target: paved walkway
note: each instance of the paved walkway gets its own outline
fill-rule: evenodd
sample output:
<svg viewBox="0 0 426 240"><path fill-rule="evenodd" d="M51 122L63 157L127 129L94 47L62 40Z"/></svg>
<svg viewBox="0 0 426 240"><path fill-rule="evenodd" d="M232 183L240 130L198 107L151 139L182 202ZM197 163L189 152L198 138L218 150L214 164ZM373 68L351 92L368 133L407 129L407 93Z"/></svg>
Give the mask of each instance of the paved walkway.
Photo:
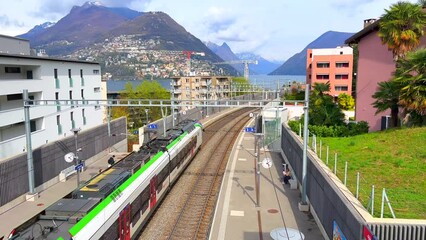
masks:
<svg viewBox="0 0 426 240"><path fill-rule="evenodd" d="M277 238L283 240L288 239L301 239L299 232L303 233L304 237L308 240L312 239L317 240L323 238L311 214L299 211L298 206L300 199L299 189L290 189L290 185L284 185L282 182L282 165L283 161L280 154L268 151L261 150L260 161L266 158L272 159L273 165L269 169L261 167L260 174L260 182L259 201L257 205L254 164L255 164L254 151L254 136L250 133L241 133L231 155L223 181L217 207L211 232L210 239L214 240L219 239L245 240L258 239L273 239L270 234L274 229L284 236Z"/></svg>

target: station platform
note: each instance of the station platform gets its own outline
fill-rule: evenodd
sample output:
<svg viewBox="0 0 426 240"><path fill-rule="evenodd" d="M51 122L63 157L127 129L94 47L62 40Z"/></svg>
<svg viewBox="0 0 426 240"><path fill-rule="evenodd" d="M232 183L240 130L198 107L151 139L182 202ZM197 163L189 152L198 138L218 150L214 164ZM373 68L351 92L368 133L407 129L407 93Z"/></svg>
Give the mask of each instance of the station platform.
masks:
<svg viewBox="0 0 426 240"><path fill-rule="evenodd" d="M280 153L270 151L266 149L260 149L260 162L266 158L271 159L273 164L270 168L265 168L260 165L259 203L256 194L256 174L254 166L256 162L255 155L255 136L251 133L241 132L233 149L229 160L222 184L210 235L210 240L222 239L243 240L261 240L272 239L287 240L312 239L317 240L324 239L312 215L308 212L299 211L298 204L301 200L300 191L282 183L283 160Z"/></svg>

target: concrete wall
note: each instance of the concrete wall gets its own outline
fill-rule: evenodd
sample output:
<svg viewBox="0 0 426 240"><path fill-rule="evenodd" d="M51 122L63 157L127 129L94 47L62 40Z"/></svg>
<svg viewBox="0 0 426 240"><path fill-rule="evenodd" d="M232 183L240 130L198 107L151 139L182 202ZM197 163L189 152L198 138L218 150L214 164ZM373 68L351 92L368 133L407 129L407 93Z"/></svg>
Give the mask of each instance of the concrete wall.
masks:
<svg viewBox="0 0 426 240"><path fill-rule="evenodd" d="M343 194L324 169L319 165L321 160L317 159L312 155L308 153L307 172L307 196L309 200L311 211L313 210L321 224L328 238L332 239L333 235L333 221L337 221L336 222L346 237L346 239L363 239L362 232L364 221L347 198ZM282 126L282 138L281 145L283 157L287 160L290 165L292 170L300 186L302 177L303 152L302 143L294 133L285 125Z"/></svg>
<svg viewBox="0 0 426 240"><path fill-rule="evenodd" d="M60 171L72 165L64 161L64 154L71 152L75 152L75 140L72 134L69 137L47 144L33 150L34 167L35 175L35 186L38 187L51 180L57 178ZM25 152L0 164L0 206L1 206L28 192L28 180L27 157ZM79 153L79 158L83 160L89 159L105 151L111 145L121 142L126 139L126 135L119 135L112 137L108 137L107 124L103 124L96 127L86 130L81 131L78 135L77 140L78 147L83 149ZM111 132L126 132L126 118L121 118L111 122Z"/></svg>

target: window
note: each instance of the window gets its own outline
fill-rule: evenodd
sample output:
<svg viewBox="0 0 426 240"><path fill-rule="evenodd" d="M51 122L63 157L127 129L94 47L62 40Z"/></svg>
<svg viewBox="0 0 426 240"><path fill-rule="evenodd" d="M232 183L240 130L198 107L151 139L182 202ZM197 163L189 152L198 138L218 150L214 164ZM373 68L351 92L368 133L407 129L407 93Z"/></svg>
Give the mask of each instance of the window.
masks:
<svg viewBox="0 0 426 240"><path fill-rule="evenodd" d="M5 67L5 72L8 73L21 73L21 71L20 67Z"/></svg>
<svg viewBox="0 0 426 240"><path fill-rule="evenodd" d="M336 74L335 77L336 80L340 79L343 80L347 80L348 78L348 74Z"/></svg>
<svg viewBox="0 0 426 240"><path fill-rule="evenodd" d="M58 69L54 69L54 78L57 79L58 79Z"/></svg>
<svg viewBox="0 0 426 240"><path fill-rule="evenodd" d="M335 91L348 91L348 86L335 86Z"/></svg>
<svg viewBox="0 0 426 240"><path fill-rule="evenodd" d="M81 89L81 98L84 99L84 89Z"/></svg>
<svg viewBox="0 0 426 240"><path fill-rule="evenodd" d="M94 90L95 94L96 93L100 92L100 87L95 87Z"/></svg>
<svg viewBox="0 0 426 240"><path fill-rule="evenodd" d="M99 74L99 70L98 69L94 69L93 72L93 74Z"/></svg>
<svg viewBox="0 0 426 240"><path fill-rule="evenodd" d="M336 62L336 68L348 68L349 66L349 62Z"/></svg>
<svg viewBox="0 0 426 240"><path fill-rule="evenodd" d="M22 94L9 94L11 95L7 95L7 101L22 100L23 98Z"/></svg>
<svg viewBox="0 0 426 240"><path fill-rule="evenodd" d="M61 109L61 107L59 101L58 102L59 98L59 92L55 92L55 100L57 100L56 102L57 106L57 111L60 111Z"/></svg>
<svg viewBox="0 0 426 240"><path fill-rule="evenodd" d="M73 99L72 95L73 97L72 91L69 91L69 99L72 100Z"/></svg>
<svg viewBox="0 0 426 240"><path fill-rule="evenodd" d="M343 51L340 51L340 55L343 55Z"/></svg>
<svg viewBox="0 0 426 240"><path fill-rule="evenodd" d="M72 75L71 70L72 69L68 69L68 76L70 79Z"/></svg>
<svg viewBox="0 0 426 240"><path fill-rule="evenodd" d="M317 68L329 68L330 67L330 63L328 62L318 62L317 64Z"/></svg>
<svg viewBox="0 0 426 240"><path fill-rule="evenodd" d="M83 78L83 69L80 69L80 77Z"/></svg>
<svg viewBox="0 0 426 240"><path fill-rule="evenodd" d="M312 76L310 75L312 74L309 74L309 78L310 80ZM289 85L290 87L290 84Z"/></svg>
<svg viewBox="0 0 426 240"><path fill-rule="evenodd" d="M327 74L317 74L316 77L316 79L321 80L325 80L329 79L329 75Z"/></svg>
<svg viewBox="0 0 426 240"><path fill-rule="evenodd" d="M310 53L310 58L312 58L312 53Z"/></svg>

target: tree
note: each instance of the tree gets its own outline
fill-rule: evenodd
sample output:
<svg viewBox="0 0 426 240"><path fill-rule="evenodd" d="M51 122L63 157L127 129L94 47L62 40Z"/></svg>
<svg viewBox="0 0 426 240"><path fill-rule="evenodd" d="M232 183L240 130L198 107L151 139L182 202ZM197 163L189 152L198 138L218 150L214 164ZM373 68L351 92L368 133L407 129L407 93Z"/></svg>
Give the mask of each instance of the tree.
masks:
<svg viewBox="0 0 426 240"><path fill-rule="evenodd" d="M379 87L378 91L376 91L372 97L376 99L373 103L373 107L377 108L376 114L383 112L389 109L391 110L391 114L392 126L398 126L399 99L399 95L401 87L396 81L390 80L392 81L378 82Z"/></svg>
<svg viewBox="0 0 426 240"><path fill-rule="evenodd" d="M399 97L399 103L405 110L407 112L415 111L418 115L422 116L426 115L426 48L422 48L414 52L407 53L406 58L398 60L398 67L395 73L393 81L396 81L401 86Z"/></svg>
<svg viewBox="0 0 426 240"><path fill-rule="evenodd" d="M344 110L353 110L355 105L355 102L353 97L352 96L345 93L341 93L343 94L339 94L337 100L338 103L340 108Z"/></svg>
<svg viewBox="0 0 426 240"><path fill-rule="evenodd" d="M169 91L163 88L158 82L154 81L145 80L139 85L135 87L129 82L125 85L124 90L120 92L120 98L123 99L139 99L137 100L148 99L153 100L170 99L170 95ZM149 121L154 121L162 117L160 107L115 107L111 110L113 118L117 118L123 116L129 117L129 121L134 123L133 127L137 128L141 127L145 122L146 125L146 114L145 109L148 109L149 117ZM148 104L148 101L141 101L142 104Z"/></svg>
<svg viewBox="0 0 426 240"><path fill-rule="evenodd" d="M242 77L233 77L232 80L231 85L232 83L232 91L238 91L233 95L237 96L247 94L248 92L252 87L251 85L246 78Z"/></svg>
<svg viewBox="0 0 426 240"><path fill-rule="evenodd" d="M422 11L422 7L418 4L414 4L409 2L399 2L390 6L390 10L385 10L385 14L382 15L379 21L379 29L378 34L382 41L382 44L386 44L393 54L395 61L404 57L406 53L414 49L419 45L420 37L424 35L424 29L426 25L426 14Z"/></svg>
<svg viewBox="0 0 426 240"><path fill-rule="evenodd" d="M330 86L328 82L326 84L320 83L314 85L313 93L310 97L309 118L309 123L313 125L323 126L327 126L344 125L344 114L338 106L333 100L333 97L324 93L330 91Z"/></svg>

